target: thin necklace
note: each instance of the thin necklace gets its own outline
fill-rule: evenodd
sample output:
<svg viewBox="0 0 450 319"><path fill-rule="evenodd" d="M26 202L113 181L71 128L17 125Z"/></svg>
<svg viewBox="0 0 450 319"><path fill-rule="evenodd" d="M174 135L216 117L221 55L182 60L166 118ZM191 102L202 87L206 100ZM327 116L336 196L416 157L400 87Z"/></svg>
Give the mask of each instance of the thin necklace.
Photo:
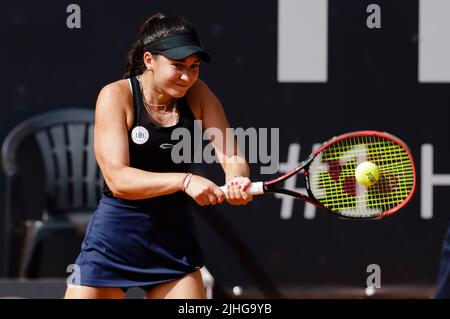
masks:
<svg viewBox="0 0 450 319"><path fill-rule="evenodd" d="M174 98L171 99L168 103L164 104L153 104L148 102L143 98L142 100L144 104L152 110L152 111L165 114L170 113L166 111L168 105L169 106L172 102L174 107L176 106L176 99ZM164 110L162 110L154 109L155 105L157 107L164 107ZM170 112L172 112L171 110Z"/></svg>
<svg viewBox="0 0 450 319"><path fill-rule="evenodd" d="M176 107L177 109L176 99L174 102L173 108L171 113L172 113L171 119L172 117L172 122L168 125L163 121L162 121L157 117L156 117L151 109L146 103L143 99L143 103L145 108L147 112L157 125L164 126L165 123L167 126L171 126L176 124L177 118Z"/></svg>
<svg viewBox="0 0 450 319"><path fill-rule="evenodd" d="M151 106L164 106L164 111L165 111L168 105L173 101L172 116L171 115L172 121L168 126L176 125L175 124L177 120L176 118L177 116L176 109L177 111L177 100L176 98L172 98L168 103L164 104L151 104L145 101L144 96L143 88L139 75L137 78L140 86L142 98L142 101L147 112L150 116L153 121L156 124L160 126L164 126L164 124L168 125L162 121L155 115L154 114L152 109ZM163 113L158 111L154 110L157 112L161 113Z"/></svg>

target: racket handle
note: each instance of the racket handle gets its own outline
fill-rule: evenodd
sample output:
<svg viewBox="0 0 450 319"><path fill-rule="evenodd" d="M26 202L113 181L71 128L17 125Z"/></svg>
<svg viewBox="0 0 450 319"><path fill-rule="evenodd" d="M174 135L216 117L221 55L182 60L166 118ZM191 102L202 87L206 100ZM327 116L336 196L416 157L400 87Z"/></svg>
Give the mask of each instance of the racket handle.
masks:
<svg viewBox="0 0 450 319"><path fill-rule="evenodd" d="M263 182L253 182L251 184L245 192L251 195L259 195L264 194L263 186ZM223 186L221 186L220 189L225 192L227 190L227 186L225 185Z"/></svg>

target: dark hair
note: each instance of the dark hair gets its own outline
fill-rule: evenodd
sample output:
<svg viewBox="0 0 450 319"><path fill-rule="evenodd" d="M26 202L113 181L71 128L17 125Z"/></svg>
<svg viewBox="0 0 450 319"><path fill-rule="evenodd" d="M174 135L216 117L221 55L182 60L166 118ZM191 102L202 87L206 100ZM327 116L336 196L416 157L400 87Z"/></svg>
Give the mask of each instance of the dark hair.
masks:
<svg viewBox="0 0 450 319"><path fill-rule="evenodd" d="M159 39L169 36L181 33L196 33L191 24L182 17L176 16L165 16L161 13L157 13L147 19L141 27L138 39L133 44L127 55L127 62L126 71L123 76L124 79L142 74L146 68L143 59L144 50L143 49L144 45Z"/></svg>

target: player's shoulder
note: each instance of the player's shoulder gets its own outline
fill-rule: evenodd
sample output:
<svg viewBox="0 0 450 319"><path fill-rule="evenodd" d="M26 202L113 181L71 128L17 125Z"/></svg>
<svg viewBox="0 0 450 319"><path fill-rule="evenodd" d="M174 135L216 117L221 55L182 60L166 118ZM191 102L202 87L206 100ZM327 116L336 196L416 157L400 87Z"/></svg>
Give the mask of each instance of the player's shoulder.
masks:
<svg viewBox="0 0 450 319"><path fill-rule="evenodd" d="M198 79L192 86L189 90L188 93L189 96L197 97L201 97L201 95L205 93L209 89L205 82L200 79Z"/></svg>
<svg viewBox="0 0 450 319"><path fill-rule="evenodd" d="M121 114L127 118L131 118L132 110L132 96L127 79L123 79L105 85L100 91L97 99L96 108L96 112L97 116L102 117L106 116L108 119L111 114Z"/></svg>
<svg viewBox="0 0 450 319"><path fill-rule="evenodd" d="M100 90L99 97L110 99L110 98L115 99L126 99L130 96L130 91L128 79L122 79L117 81L107 84Z"/></svg>
<svg viewBox="0 0 450 319"><path fill-rule="evenodd" d="M203 102L205 98L210 91L208 87L205 83L205 82L200 79L198 79L192 86L189 90L186 95L186 98L188 102L191 106L192 111L193 111L197 118L201 117L202 112L202 108L204 104Z"/></svg>

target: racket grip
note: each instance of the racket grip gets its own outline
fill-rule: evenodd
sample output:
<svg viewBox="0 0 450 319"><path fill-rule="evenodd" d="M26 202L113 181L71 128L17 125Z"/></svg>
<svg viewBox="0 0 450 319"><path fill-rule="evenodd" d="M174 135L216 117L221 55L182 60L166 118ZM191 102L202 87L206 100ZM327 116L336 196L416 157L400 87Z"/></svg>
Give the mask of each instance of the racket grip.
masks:
<svg viewBox="0 0 450 319"><path fill-rule="evenodd" d="M264 182L253 182L248 188L245 192L251 195L259 195L264 194L263 183ZM221 186L220 189L225 192L227 190L227 186L225 185L223 186Z"/></svg>

